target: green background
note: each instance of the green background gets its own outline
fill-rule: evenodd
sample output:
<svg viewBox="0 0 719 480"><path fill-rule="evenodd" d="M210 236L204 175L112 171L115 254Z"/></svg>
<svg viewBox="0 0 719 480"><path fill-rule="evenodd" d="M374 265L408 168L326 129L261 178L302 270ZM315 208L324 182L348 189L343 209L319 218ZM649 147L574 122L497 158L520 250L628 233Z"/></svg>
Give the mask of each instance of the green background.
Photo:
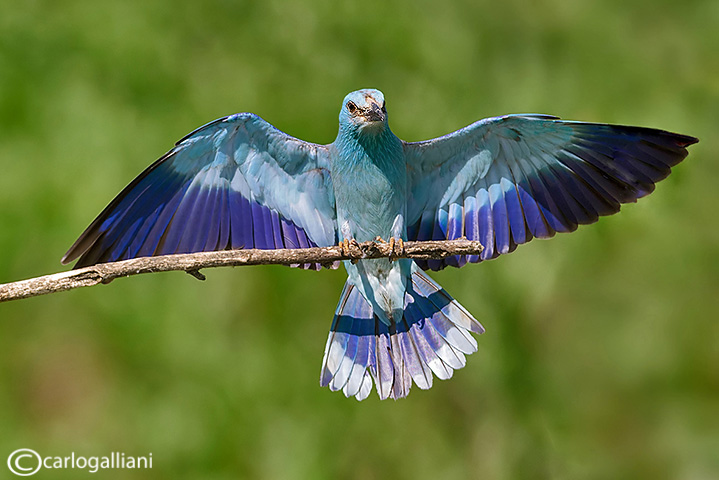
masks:
<svg viewBox="0 0 719 480"><path fill-rule="evenodd" d="M407 400L380 402L374 393L362 404L318 386L320 364L330 322L345 276L344 271L305 272L277 266L208 270L206 283L177 272L116 280L111 284L0 305L0 478L10 478L4 459L15 448L30 447L45 455L154 454L152 471L103 471L96 478L161 479L380 479L384 478L441 479L719 479L719 224L717 220L719 169L719 3L715 1L611 1L315 2L119 2L2 0L0 14L0 283L64 270L58 260L83 229L124 185L191 129L220 116L241 111L253 111L293 136L323 144L334 140L341 99L351 90L372 86L384 90L393 131L404 140L421 140L450 132L483 117L516 112L550 113L571 119L652 126L698 136L702 140L653 195L571 235L534 242L499 260L432 275L488 329L466 367L428 391L414 389ZM44 470L36 478L85 478L89 472Z"/></svg>

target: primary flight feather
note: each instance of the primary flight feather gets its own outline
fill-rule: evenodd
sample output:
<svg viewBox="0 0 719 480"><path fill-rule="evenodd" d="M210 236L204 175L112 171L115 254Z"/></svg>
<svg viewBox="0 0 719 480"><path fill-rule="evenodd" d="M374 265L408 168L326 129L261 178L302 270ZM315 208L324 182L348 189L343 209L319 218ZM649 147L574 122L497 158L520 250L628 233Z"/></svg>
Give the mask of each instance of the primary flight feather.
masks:
<svg viewBox="0 0 719 480"><path fill-rule="evenodd" d="M618 211L621 205L647 195L687 154L686 147L699 141L692 137L649 128L566 121L548 115L510 115L485 119L443 137L416 143L403 142L389 129L383 93L369 88L347 94L340 109L338 139L326 146L294 139L253 114L243 113L221 118L190 133L128 185L89 226L62 259L64 264L79 258L76 267L145 256L247 248L274 249L332 245L383 238L400 247L403 240L478 239L485 248L480 256L454 256L441 260L379 259L344 262L348 277L332 323L322 365L321 384L362 400L370 394L373 383L381 399L406 397L413 382L423 390L431 387L434 376L445 380L465 364L465 355L475 352L478 344L470 332L480 334L485 330L476 319L423 271L491 259L535 238L547 238ZM304 264L301 268L321 269L320 264Z"/></svg>

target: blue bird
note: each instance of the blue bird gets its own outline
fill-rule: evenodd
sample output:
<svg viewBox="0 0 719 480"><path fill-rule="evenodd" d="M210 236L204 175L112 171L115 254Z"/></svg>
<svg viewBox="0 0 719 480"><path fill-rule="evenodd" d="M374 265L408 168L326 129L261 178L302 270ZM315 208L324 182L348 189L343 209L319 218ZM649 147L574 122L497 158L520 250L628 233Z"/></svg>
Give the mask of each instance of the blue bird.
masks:
<svg viewBox="0 0 719 480"><path fill-rule="evenodd" d="M349 93L342 102L337 140L328 145L313 144L288 136L254 114L242 113L218 119L190 133L130 183L89 226L62 258L64 264L79 258L76 267L145 256L249 248L274 249L322 246L387 239L395 250L406 240L478 239L485 247L481 255L455 256L440 260L379 259L344 262L348 277L337 306L324 353L320 384L361 400L369 395L374 383L380 399L407 397L413 382L421 389L431 388L434 377L448 379L478 347L473 334L485 332L477 320L423 271L475 263L508 253L533 238L548 238L619 211L621 205L649 194L687 154L686 147L697 142L697 138L649 128L567 121L548 115L524 114L486 118L440 138L414 143L401 141L389 128L384 96L379 90L367 89ZM304 264L297 267L320 270L320 264Z"/></svg>

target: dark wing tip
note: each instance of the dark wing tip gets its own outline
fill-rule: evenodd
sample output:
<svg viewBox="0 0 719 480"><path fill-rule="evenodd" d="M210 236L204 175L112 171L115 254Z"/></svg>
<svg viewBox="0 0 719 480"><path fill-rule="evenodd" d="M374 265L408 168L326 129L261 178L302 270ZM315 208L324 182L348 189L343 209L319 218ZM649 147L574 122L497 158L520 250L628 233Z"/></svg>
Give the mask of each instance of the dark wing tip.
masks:
<svg viewBox="0 0 719 480"><path fill-rule="evenodd" d="M101 235L100 226L113 212L123 199L132 193L136 186L161 165L172 156L175 151L174 148L161 157L148 167L128 184L101 212L83 232L68 250L61 259L61 264L65 265L73 261L90 250ZM83 265L81 260L74 268L78 268L91 265L97 262L90 262Z"/></svg>
<svg viewBox="0 0 719 480"><path fill-rule="evenodd" d="M60 261L62 265L65 265L71 263L79 254L80 253L75 250L77 244L77 240L68 250L63 256Z"/></svg>
<svg viewBox="0 0 719 480"><path fill-rule="evenodd" d="M70 263L91 249L91 248L99 237L98 226L106 217L108 208L106 208L85 230L77 239L67 251L61 259L61 264L65 265ZM88 265L81 265L79 263L74 267L77 268Z"/></svg>
<svg viewBox="0 0 719 480"><path fill-rule="evenodd" d="M698 138L691 136L679 134L673 134L677 142L677 145L684 148L699 142Z"/></svg>
<svg viewBox="0 0 719 480"><path fill-rule="evenodd" d="M695 137L663 130L644 127L637 127L640 129L650 133L653 131L658 134L659 134L661 138L669 141L673 141L677 147L684 148L691 145L698 143L699 139Z"/></svg>

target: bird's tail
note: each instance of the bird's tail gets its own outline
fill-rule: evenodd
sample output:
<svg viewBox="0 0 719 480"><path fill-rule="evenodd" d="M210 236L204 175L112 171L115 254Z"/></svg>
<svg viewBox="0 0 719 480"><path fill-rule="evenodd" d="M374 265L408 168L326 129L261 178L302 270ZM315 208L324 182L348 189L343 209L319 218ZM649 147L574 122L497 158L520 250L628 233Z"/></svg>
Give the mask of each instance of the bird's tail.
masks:
<svg viewBox="0 0 719 480"><path fill-rule="evenodd" d="M413 381L420 389L429 389L432 385L432 373L442 380L450 378L454 370L465 366L465 355L477 351L477 343L469 332L480 334L485 331L480 323L443 289L413 263L411 279L408 283L402 320L387 325L374 314L370 304L355 286L349 283L345 284L332 324L325 350L320 383L334 391L342 390L346 397L354 396L359 400L365 399L371 391L374 380L380 399L407 397Z"/></svg>

